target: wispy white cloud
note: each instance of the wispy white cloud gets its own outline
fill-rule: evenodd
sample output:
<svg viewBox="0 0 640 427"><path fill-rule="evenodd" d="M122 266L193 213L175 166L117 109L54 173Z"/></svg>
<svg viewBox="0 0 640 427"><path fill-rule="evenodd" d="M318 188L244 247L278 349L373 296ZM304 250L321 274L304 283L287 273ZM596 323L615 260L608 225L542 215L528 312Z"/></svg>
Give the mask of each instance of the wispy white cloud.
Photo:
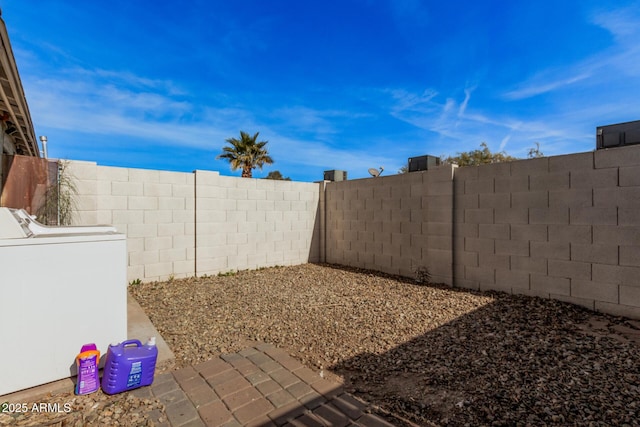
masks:
<svg viewBox="0 0 640 427"><path fill-rule="evenodd" d="M179 88L173 81L169 80L152 79L136 75L128 71L118 71L101 69L89 70L81 68L77 68L72 71L85 76L91 79L98 78L109 81L114 84L123 84L128 87L146 90L158 90L173 95L185 95L186 93L183 89Z"/></svg>
<svg viewBox="0 0 640 427"><path fill-rule="evenodd" d="M465 88L464 93L465 93L465 97L460 106L458 110L458 115L459 117L463 116L465 112L471 97L471 94L474 88Z"/></svg>
<svg viewBox="0 0 640 427"><path fill-rule="evenodd" d="M640 38L640 5L636 2L634 5L618 9L597 11L593 16L593 23L610 32L617 44L607 51L598 56L598 60L603 63L603 67L612 68L617 72L625 75L640 76L640 43L637 42ZM603 70L603 74L608 71L610 70Z"/></svg>
<svg viewBox="0 0 640 427"><path fill-rule="evenodd" d="M452 98L447 98L447 99L442 109L442 115L446 117L449 113L453 112L456 107L456 101Z"/></svg>
<svg viewBox="0 0 640 427"><path fill-rule="evenodd" d="M480 106L470 108L471 91L482 86L478 85L473 89L464 90L464 97L451 96L441 99L437 96L431 97L426 105L418 109L414 108L402 109L409 104L400 102L389 107L390 113L398 119L438 136L429 140L430 151L440 147L450 154L477 148L481 142L485 142L493 149L504 151L508 144L510 155L522 157L526 156L528 148L532 147L534 142L541 142L543 151L548 155L564 153L570 145L575 152L575 140L586 141L585 150L590 149L590 141L594 136L581 130L586 116L588 121L593 113L588 105L576 110L570 109L560 114L553 111L542 111L534 117L523 116L516 110L511 113L496 113ZM405 94L404 99L411 99L411 94Z"/></svg>
<svg viewBox="0 0 640 427"><path fill-rule="evenodd" d="M77 69L58 76L26 78L30 109L38 127L92 135L112 135L115 139L125 137L134 138L159 144L199 147L207 145L214 138L223 141L230 133L235 134L237 129L236 123L247 121L248 115L245 111L226 107L197 107L181 96L175 96L174 84L139 78L129 73L119 74L113 71ZM132 87L124 83L133 83ZM146 91L139 86L146 86Z"/></svg>
<svg viewBox="0 0 640 427"><path fill-rule="evenodd" d="M429 90L433 95L419 108L412 108L411 104L397 102L390 107L391 115L421 129L438 134L438 138L432 138L432 144L455 144L455 151L477 148L478 142L485 141L491 146L503 150L509 145L509 154L523 157L534 142L540 142L542 150L548 155L591 149L595 146L595 126L605 124L610 120L621 121L633 119L632 112L637 110L637 102L633 93L640 89L636 80L615 77L640 76L640 25L640 7L598 14L594 22L611 32L615 44L594 55L563 68L550 68L542 70L530 78L496 96L487 94L480 81L472 89L467 86L462 97L454 86L450 95L440 88ZM542 106L534 107L535 102L530 99L543 94L550 94L551 98ZM403 99L412 99L411 94L405 93ZM471 95L477 100L471 108ZM481 94L476 99L476 90Z"/></svg>
<svg viewBox="0 0 640 427"><path fill-rule="evenodd" d="M486 118L475 113L469 115L468 108L473 88L464 88L464 99L459 101L453 96L448 97L442 102L438 97L438 92L430 88L419 94L412 94L404 90L386 91L394 94L402 93L402 98L397 95L393 97L396 102L389 107L392 115L396 118L419 128L433 132L449 138L461 138L468 123L478 121L487 122Z"/></svg>
<svg viewBox="0 0 640 427"><path fill-rule="evenodd" d="M498 151L504 151L507 144L511 138L511 135L507 135L501 140Z"/></svg>
<svg viewBox="0 0 640 427"><path fill-rule="evenodd" d="M189 93L187 82L147 78L129 71L90 68L72 59L62 61L68 69L42 70L35 58L24 52L29 62L20 64L24 82L34 122L39 127L60 130L77 137L105 136L115 147L127 143L135 144L141 153L154 145L212 151L212 157L226 139L238 133L239 129L250 131L260 130L261 136L270 141L270 150L280 167L331 168L362 171L364 177L368 168L383 165L389 171L400 166L406 156L425 153L444 154L476 148L482 140L501 151L508 148L509 154L522 156L534 141L541 141L544 154L553 154L577 139L590 143L593 136L589 129L612 115L611 111L638 110L632 98L622 97L617 104L610 101L579 102L570 98L590 95L583 89L609 81L611 87L618 90L612 77L618 73L640 73L639 29L626 11L615 11L609 14L599 14L593 22L610 31L616 44L609 49L568 67L543 69L532 77L502 91L494 82L490 94L480 78L471 85L466 75L447 76L447 85L414 90L415 84L398 79L394 89L367 88L368 94L357 99L359 95L340 103L318 102L308 98L309 104L273 100L274 96L266 103L249 105L248 96L229 97L207 94L205 101ZM392 3L396 20L426 10L418 0ZM538 95L556 93L564 94L543 106L527 102ZM380 126L380 135L376 135L378 114L395 127ZM352 106L368 96L363 102L376 104L371 110ZM219 43L236 43L230 49L247 41L224 38ZM337 108L319 107L323 103Z"/></svg>
<svg viewBox="0 0 640 427"><path fill-rule="evenodd" d="M389 93L395 102L393 106L394 110L401 111L430 111L436 106L432 101L438 94L434 89L425 89L421 94L416 94L404 89L390 89L383 92Z"/></svg>
<svg viewBox="0 0 640 427"><path fill-rule="evenodd" d="M341 169L354 171L353 177L366 176L367 168L378 165L399 169L400 164L394 164L385 153L345 145L337 146L333 141L340 130L335 128L334 121L362 118L368 115L338 110L321 110L300 106L275 108L266 121L257 117L254 111L242 107L210 106L204 107L190 103L188 95L176 89L172 82L151 80L128 73L105 70L77 69L56 76L28 78L29 105L39 127L72 135L82 134L89 138L106 137L114 149L130 148L138 152L154 152L159 144L170 151L191 149L211 151L213 157L229 137L237 134L239 129L259 129L261 137L270 141L270 152L282 170L294 170L298 168ZM226 173L228 167L221 161L211 166ZM53 143L58 146L68 144L64 139ZM136 145L130 146L132 139Z"/></svg>
<svg viewBox="0 0 640 427"><path fill-rule="evenodd" d="M554 75L558 72L548 72L548 71L538 75L527 81L520 84L516 89L508 91L504 95L505 99L514 100L528 98L556 90L576 83L591 77L591 72L583 73L567 77L561 77L559 78Z"/></svg>
<svg viewBox="0 0 640 427"><path fill-rule="evenodd" d="M561 68L553 68L542 70L530 78L518 84L515 88L506 91L503 95L506 100L517 100L529 98L551 92L573 88L580 89L586 87L613 83L612 76L621 73L628 75L640 75L640 24L640 6L636 4L625 8L595 11L592 18L592 23L608 31L612 36L614 41L613 45L582 60Z"/></svg>
<svg viewBox="0 0 640 427"><path fill-rule="evenodd" d="M319 109L306 106L296 105L276 108L267 115L274 123L278 123L282 128L289 129L297 132L310 133L327 137L338 134L344 130L339 127L342 121L362 119L362 118L371 117L371 114L354 111L350 111L333 109Z"/></svg>
<svg viewBox="0 0 640 427"><path fill-rule="evenodd" d="M189 113L194 108L188 102L180 101L152 92L136 92L108 85L102 86L76 80L68 81L42 79L35 81L31 81L29 102L32 113L38 120L38 125L51 128L90 133L122 134L134 130L134 135L144 137L152 129L144 129L148 126L162 126L161 122L167 119L174 124L182 116Z"/></svg>
<svg viewBox="0 0 640 427"><path fill-rule="evenodd" d="M305 141L281 135L271 129L267 129L265 133L269 133L278 144L271 147L271 152L275 158L288 159L291 165L296 165L321 168L354 171L354 176L365 176L368 168L375 167L382 165L391 170L395 167L399 168L399 164L390 164L390 158L383 153L372 153L368 150L346 147L342 149L337 149L324 142L316 140Z"/></svg>
<svg viewBox="0 0 640 427"><path fill-rule="evenodd" d="M592 18L592 22L610 32L618 42L625 45L630 44L637 45L637 36L640 32L638 25L640 17L640 6L636 5L616 9L600 10L593 14Z"/></svg>

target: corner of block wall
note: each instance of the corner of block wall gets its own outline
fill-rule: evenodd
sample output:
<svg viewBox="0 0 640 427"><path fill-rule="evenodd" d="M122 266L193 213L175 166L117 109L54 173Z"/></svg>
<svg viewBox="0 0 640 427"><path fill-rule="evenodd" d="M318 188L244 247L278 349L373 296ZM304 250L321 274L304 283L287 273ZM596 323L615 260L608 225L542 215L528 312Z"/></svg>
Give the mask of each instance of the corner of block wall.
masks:
<svg viewBox="0 0 640 427"><path fill-rule="evenodd" d="M454 176L455 180L464 180L462 181L471 180L478 180L478 167L474 166L466 166L464 167L459 167L453 168Z"/></svg>
<svg viewBox="0 0 640 427"><path fill-rule="evenodd" d="M97 163L88 161L66 160L59 160L59 162L66 163L68 167L68 171L74 179L79 180L97 180Z"/></svg>
<svg viewBox="0 0 640 427"><path fill-rule="evenodd" d="M458 166L449 164L444 164L432 169L428 170L426 175L426 179L437 181L451 181L454 179L454 175Z"/></svg>
<svg viewBox="0 0 640 427"><path fill-rule="evenodd" d="M194 181L196 185L217 184L218 182L218 178L220 177L220 173L216 171L195 170L193 174L194 174Z"/></svg>

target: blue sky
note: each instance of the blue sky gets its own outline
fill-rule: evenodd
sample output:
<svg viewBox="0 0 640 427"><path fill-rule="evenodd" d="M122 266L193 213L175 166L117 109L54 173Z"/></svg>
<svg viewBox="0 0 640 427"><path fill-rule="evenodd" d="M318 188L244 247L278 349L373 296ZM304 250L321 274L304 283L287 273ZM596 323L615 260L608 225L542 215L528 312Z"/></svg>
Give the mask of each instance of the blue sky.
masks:
<svg viewBox="0 0 640 427"><path fill-rule="evenodd" d="M58 0L0 1L37 135L48 135L50 157L94 161L98 164L179 171L217 170L224 175L236 175L223 160L216 160L227 138L239 136L240 130L260 134L276 163L253 174L262 178L272 169L301 182L319 180L326 169L348 170L349 178L367 177L367 168L383 166L386 174L396 173L412 155L448 155L477 148L485 141L493 151L505 150L510 155L524 157L537 141L546 156L594 150L596 126L640 119L640 2L575 0L551 1L428 1L410 0L242 1L186 0L182 3L143 0L85 1Z"/></svg>

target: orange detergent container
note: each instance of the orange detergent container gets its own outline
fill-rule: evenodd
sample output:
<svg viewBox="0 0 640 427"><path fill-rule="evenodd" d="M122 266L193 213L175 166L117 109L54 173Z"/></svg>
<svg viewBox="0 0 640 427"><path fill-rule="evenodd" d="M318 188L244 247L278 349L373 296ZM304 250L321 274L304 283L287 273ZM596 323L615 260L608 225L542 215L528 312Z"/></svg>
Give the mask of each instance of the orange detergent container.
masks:
<svg viewBox="0 0 640 427"><path fill-rule="evenodd" d="M102 381L102 386L103 392L110 395L150 385L153 383L158 351L155 341L155 337L151 337L148 342L144 345L138 340L128 340L121 343L111 344L107 351Z"/></svg>

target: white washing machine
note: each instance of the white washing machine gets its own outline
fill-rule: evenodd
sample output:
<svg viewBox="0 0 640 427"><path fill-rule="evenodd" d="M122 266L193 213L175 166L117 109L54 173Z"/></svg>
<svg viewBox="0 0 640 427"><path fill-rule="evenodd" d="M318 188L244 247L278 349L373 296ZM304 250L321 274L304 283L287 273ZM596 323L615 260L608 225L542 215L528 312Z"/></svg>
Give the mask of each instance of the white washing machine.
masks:
<svg viewBox="0 0 640 427"><path fill-rule="evenodd" d="M127 339L127 327L126 236L110 226L50 227L38 223L23 210L0 208L0 395L10 393L76 375L75 358L84 344L96 343L103 358L110 342L121 342Z"/></svg>

